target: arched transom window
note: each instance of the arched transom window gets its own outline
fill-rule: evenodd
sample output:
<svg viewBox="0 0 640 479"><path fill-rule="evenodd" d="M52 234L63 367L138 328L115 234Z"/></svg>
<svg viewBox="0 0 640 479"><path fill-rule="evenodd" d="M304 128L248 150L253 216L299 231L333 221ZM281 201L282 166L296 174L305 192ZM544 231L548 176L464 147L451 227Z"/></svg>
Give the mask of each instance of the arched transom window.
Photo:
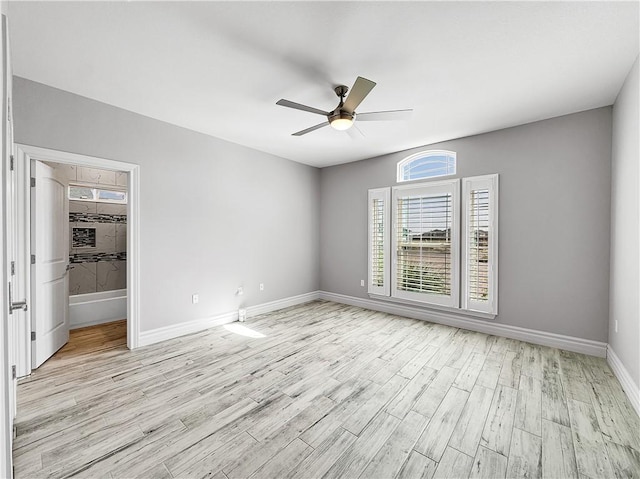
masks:
<svg viewBox="0 0 640 479"><path fill-rule="evenodd" d="M397 170L397 181L402 182L452 175L456 173L456 152L443 150L430 150L417 153L402 160L398 163Z"/></svg>

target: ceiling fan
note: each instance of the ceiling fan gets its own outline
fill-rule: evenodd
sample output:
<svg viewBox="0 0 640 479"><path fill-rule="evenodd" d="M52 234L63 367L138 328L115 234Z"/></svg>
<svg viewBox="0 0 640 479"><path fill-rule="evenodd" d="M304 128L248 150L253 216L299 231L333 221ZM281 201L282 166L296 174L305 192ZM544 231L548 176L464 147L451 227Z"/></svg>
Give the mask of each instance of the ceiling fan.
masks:
<svg viewBox="0 0 640 479"><path fill-rule="evenodd" d="M377 112L356 113L356 109L371 91L377 83L358 76L348 96L347 95L349 88L344 85L340 85L334 88L336 95L341 99L338 105L333 111L326 111L287 100L283 99L279 100L276 104L278 105L327 116L327 121L292 134L292 136L301 136L326 126L330 125L337 130L349 130L353 125L355 120L364 121L403 120L408 119L411 115L413 109L383 111Z"/></svg>

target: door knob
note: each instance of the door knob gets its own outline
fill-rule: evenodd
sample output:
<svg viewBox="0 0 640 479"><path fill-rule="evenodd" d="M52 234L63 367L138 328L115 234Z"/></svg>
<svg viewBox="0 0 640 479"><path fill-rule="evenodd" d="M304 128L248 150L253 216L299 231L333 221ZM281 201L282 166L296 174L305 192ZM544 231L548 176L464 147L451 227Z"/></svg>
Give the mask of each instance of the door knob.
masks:
<svg viewBox="0 0 640 479"><path fill-rule="evenodd" d="M8 285L9 287L9 314L12 314L14 310L20 310L20 309L26 312L28 308L26 300L21 301L13 302L12 295L12 285L10 281Z"/></svg>

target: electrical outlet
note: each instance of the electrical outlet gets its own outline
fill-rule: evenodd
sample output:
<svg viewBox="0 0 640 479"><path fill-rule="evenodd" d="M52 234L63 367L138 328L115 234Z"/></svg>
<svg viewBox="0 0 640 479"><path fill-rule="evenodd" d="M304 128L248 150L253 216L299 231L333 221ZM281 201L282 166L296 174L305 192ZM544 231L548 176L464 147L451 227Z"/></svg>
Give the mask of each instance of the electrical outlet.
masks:
<svg viewBox="0 0 640 479"><path fill-rule="evenodd" d="M363 287L365 286L365 281L364 279L360 281L360 286Z"/></svg>
<svg viewBox="0 0 640 479"><path fill-rule="evenodd" d="M264 283L260 283L259 285L259 289L260 291L264 291Z"/></svg>
<svg viewBox="0 0 640 479"><path fill-rule="evenodd" d="M199 301L199 295L197 294L193 294L192 297L192 304L197 304Z"/></svg>
<svg viewBox="0 0 640 479"><path fill-rule="evenodd" d="M615 332L618 333L618 320L615 320L614 322Z"/></svg>
<svg viewBox="0 0 640 479"><path fill-rule="evenodd" d="M244 294L243 287L241 286L237 288L236 294L239 296Z"/></svg>

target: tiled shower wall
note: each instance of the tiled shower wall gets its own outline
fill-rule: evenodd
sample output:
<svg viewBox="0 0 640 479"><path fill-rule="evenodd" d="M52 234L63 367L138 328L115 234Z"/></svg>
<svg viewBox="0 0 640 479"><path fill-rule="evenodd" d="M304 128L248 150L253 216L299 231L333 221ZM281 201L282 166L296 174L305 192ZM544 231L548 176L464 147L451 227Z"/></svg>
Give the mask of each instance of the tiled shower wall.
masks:
<svg viewBox="0 0 640 479"><path fill-rule="evenodd" d="M80 201L69 201L69 219L71 244L70 253L71 268L69 282L70 295L107 291L126 288L126 205ZM95 229L95 247L74 247L73 234L74 228L89 229Z"/></svg>
<svg viewBox="0 0 640 479"><path fill-rule="evenodd" d="M126 251L127 205L108 203L70 200L69 205L70 251L71 267L69 281L69 294L74 295L115 290L126 289ZM126 186L127 174L90 168L65 165L56 165L64 170L70 181L108 189L108 186ZM74 228L79 228L81 234L74 237Z"/></svg>
<svg viewBox="0 0 640 479"><path fill-rule="evenodd" d="M103 170L99 169L80 166L46 162L63 172L70 182L77 182L85 185L94 186L117 186L121 188L127 186L127 173L123 172Z"/></svg>

